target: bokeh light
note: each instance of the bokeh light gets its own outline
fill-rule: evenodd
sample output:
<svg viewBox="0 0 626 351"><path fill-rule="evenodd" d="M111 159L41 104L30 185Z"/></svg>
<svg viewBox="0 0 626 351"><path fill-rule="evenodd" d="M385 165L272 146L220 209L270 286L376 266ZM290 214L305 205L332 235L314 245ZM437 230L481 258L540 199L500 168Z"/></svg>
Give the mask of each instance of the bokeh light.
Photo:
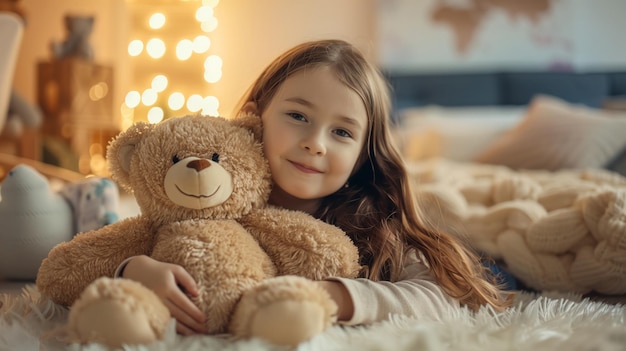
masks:
<svg viewBox="0 0 626 351"><path fill-rule="evenodd" d="M211 116L218 116L219 100L216 96L208 95L207 90L214 94L219 87L208 85L217 83L222 77L222 59L213 52L211 33L219 26L215 13L220 0L199 0L189 1L185 0L183 4L176 4L175 11L166 7L150 9L138 6L133 16L144 19L134 29L134 38L128 44L128 56L139 57L132 62L137 72L141 72L133 84L135 89L128 92L120 106L120 124L124 130L136 122L136 118L156 123L171 117L167 115L173 111L186 110L191 113L198 113ZM89 90L89 98L95 101L111 94L109 87L96 84ZM162 59L162 61L151 63L152 59Z"/></svg>
<svg viewBox="0 0 626 351"><path fill-rule="evenodd" d="M141 98L141 102L146 106L150 106L156 103L158 96L157 92L153 89L150 88L143 91Z"/></svg>
<svg viewBox="0 0 626 351"><path fill-rule="evenodd" d="M150 17L149 22L149 26L153 29L159 29L163 27L166 21L166 16L162 13L155 13Z"/></svg>
<svg viewBox="0 0 626 351"><path fill-rule="evenodd" d="M202 108L203 103L203 99L200 95L196 94L193 94L188 98L187 103L187 109L191 112L197 112L201 110Z"/></svg>
<svg viewBox="0 0 626 351"><path fill-rule="evenodd" d="M150 57L157 59L160 58L165 54L166 48L165 44L162 39L154 38L149 40L147 44L146 49Z"/></svg>
<svg viewBox="0 0 626 351"><path fill-rule="evenodd" d="M218 116L219 100L214 96L208 96L203 99L202 106L202 114L207 115L214 116Z"/></svg>
<svg viewBox="0 0 626 351"><path fill-rule="evenodd" d="M212 32L216 29L218 25L218 21L217 18L213 17L205 21L204 20L201 24L201 28L204 32L208 33Z"/></svg>
<svg viewBox="0 0 626 351"><path fill-rule="evenodd" d="M204 22L209 20L214 17L214 12L212 7L208 6L202 6L198 8L196 12L195 17L198 22Z"/></svg>
<svg viewBox="0 0 626 351"><path fill-rule="evenodd" d="M208 51L211 43L209 38L207 36L203 35L199 35L194 39L192 44L193 50L196 53L200 54Z"/></svg>
<svg viewBox="0 0 626 351"><path fill-rule="evenodd" d="M152 107L148 112L147 118L150 123L154 124L158 123L162 121L164 116L164 111L159 107Z"/></svg>
<svg viewBox="0 0 626 351"><path fill-rule="evenodd" d="M179 110L184 106L185 102L185 98L183 94L179 92L174 92L169 96L168 100L168 104L169 108L175 111Z"/></svg>
<svg viewBox="0 0 626 351"><path fill-rule="evenodd" d="M138 106L141 101L141 96L139 92L134 90L129 92L128 92L125 97L125 104L130 108L134 108Z"/></svg>
<svg viewBox="0 0 626 351"><path fill-rule="evenodd" d="M141 40L135 39L130 42L128 46L128 51L129 55L134 57L140 55L143 51L144 45L142 41Z"/></svg>
<svg viewBox="0 0 626 351"><path fill-rule="evenodd" d="M151 83L151 87L157 92L161 92L165 90L167 88L168 84L168 80L166 76L162 75L158 75L153 78L153 79Z"/></svg>
<svg viewBox="0 0 626 351"><path fill-rule="evenodd" d="M182 61L186 60L190 58L193 52L193 43L188 39L183 39L177 44L176 49L176 55L178 59Z"/></svg>
<svg viewBox="0 0 626 351"><path fill-rule="evenodd" d="M92 101L97 101L107 96L108 92L108 85L104 82L99 82L91 87L89 91L89 96Z"/></svg>

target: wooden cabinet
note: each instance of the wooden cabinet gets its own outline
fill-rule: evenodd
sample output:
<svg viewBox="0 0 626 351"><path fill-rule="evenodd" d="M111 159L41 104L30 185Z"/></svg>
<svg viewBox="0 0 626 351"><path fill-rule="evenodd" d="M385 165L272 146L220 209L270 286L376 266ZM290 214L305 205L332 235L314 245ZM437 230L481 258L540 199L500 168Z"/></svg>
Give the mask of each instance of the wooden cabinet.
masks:
<svg viewBox="0 0 626 351"><path fill-rule="evenodd" d="M119 131L113 111L113 67L78 58L65 58L38 63L37 100L44 114L44 121L41 131L44 150L43 155L44 161L75 170L85 174L94 173L102 176L106 171L104 160L107 144ZM51 158L57 160L45 160Z"/></svg>

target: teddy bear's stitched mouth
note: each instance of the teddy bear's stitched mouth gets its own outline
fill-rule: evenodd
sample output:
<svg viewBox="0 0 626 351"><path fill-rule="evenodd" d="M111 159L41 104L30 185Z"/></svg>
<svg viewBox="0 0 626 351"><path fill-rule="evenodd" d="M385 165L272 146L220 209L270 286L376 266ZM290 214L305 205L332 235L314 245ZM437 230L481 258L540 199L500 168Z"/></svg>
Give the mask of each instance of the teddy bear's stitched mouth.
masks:
<svg viewBox="0 0 626 351"><path fill-rule="evenodd" d="M208 195L198 195L190 194L185 192L177 185L175 185L177 190L181 193L187 196L198 198L209 198L216 194L221 187L221 185L216 188L216 190L212 193Z"/></svg>

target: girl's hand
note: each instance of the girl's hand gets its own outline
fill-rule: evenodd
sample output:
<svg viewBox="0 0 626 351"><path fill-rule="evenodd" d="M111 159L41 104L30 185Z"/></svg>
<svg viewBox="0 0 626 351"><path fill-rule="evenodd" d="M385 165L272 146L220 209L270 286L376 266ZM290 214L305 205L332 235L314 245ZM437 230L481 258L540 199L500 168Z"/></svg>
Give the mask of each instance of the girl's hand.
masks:
<svg viewBox="0 0 626 351"><path fill-rule="evenodd" d="M123 271L122 277L136 281L142 284L156 293L161 299L177 322L176 329L179 334L188 335L207 332L204 324L206 318L200 309L194 305L188 296L198 296L198 290L195 281L185 269L178 265L161 262L144 255L133 258L129 261Z"/></svg>
<svg viewBox="0 0 626 351"><path fill-rule="evenodd" d="M342 283L336 281L326 280L321 281L317 281L317 285L318 284L326 290L337 305L338 308L337 315L339 321L347 321L351 319L354 313L354 307L352 299L348 291Z"/></svg>

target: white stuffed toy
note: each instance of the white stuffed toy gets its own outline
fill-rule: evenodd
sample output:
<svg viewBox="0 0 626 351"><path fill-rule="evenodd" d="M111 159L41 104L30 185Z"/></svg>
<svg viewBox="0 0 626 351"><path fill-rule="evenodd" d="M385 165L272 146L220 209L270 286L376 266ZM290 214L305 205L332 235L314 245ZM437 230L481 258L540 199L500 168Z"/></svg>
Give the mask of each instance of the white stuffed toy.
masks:
<svg viewBox="0 0 626 351"><path fill-rule="evenodd" d="M119 219L118 215L119 193L118 187L112 180L102 177L90 177L80 182L67 184L64 188L60 190L60 194L70 203L73 209L74 227L74 233L81 233L100 228L104 226L115 222Z"/></svg>
<svg viewBox="0 0 626 351"><path fill-rule="evenodd" d="M107 178L99 177L89 177L79 182L67 184L59 191L54 191L46 178L30 166L21 164L13 168L1 184L0 217L0 278L19 280L35 280L41 262L52 248L62 242L71 240L75 234L99 228L112 223L118 220L119 191L116 184Z"/></svg>

